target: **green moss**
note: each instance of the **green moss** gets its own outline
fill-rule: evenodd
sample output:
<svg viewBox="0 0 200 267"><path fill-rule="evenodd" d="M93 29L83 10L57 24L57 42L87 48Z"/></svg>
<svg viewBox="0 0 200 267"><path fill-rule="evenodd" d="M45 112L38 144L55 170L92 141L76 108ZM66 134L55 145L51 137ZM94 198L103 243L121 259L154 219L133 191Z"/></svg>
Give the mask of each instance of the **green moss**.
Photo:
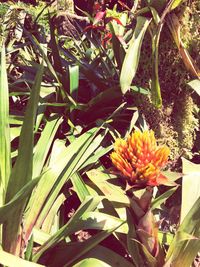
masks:
<svg viewBox="0 0 200 267"><path fill-rule="evenodd" d="M182 149L182 153L186 156L190 157L191 155L191 151L194 145L196 137L196 130L198 129L199 123L198 119L194 116L195 104L191 95L189 91L185 90L179 98L176 109L178 112L177 111L177 116L175 116L176 129L178 134L178 139L180 148Z"/></svg>
<svg viewBox="0 0 200 267"><path fill-rule="evenodd" d="M156 110L151 103L151 99L149 98L140 97L135 101L140 111L145 117L149 125L155 132L161 143L165 143L171 148L171 159L174 160L183 155L190 158L192 154L191 152L194 146L196 135L195 133L199 124L199 119L195 118L194 111L195 106L193 97L188 90L186 83L194 78L189 73L186 69L177 48L170 35L167 25L165 25L161 35L159 49L159 75L161 90L163 101L163 106L161 110ZM191 5L187 7L183 6L178 10L177 14L181 22L181 32L184 43L190 52L191 55L196 62L200 62L200 37L197 30L200 28L199 7L197 1L193 1ZM139 69L134 81L136 85L150 88L152 68L151 49L151 38L147 32L142 47Z"/></svg>
<svg viewBox="0 0 200 267"><path fill-rule="evenodd" d="M181 38L185 46L189 51L196 61L197 62L199 62L200 56L199 58L200 52L200 37L199 33L200 23L200 2L197 0L191 1L191 4L189 5L182 6L181 10L179 10L178 14L180 22L181 22Z"/></svg>

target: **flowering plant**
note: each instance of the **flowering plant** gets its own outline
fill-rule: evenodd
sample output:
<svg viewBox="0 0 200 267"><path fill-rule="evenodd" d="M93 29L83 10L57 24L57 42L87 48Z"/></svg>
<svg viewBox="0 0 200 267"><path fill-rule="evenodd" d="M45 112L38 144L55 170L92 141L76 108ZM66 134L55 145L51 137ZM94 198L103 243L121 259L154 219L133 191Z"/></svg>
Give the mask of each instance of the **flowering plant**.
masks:
<svg viewBox="0 0 200 267"><path fill-rule="evenodd" d="M130 182L135 184L139 184L153 186L162 185L172 185L171 181L161 173L161 170L167 163L170 152L169 148L165 145L160 147L157 145L153 130L141 132L140 130L137 130L128 137L127 140L121 139L117 139L114 145L114 152L111 153L111 159L113 164L120 172L123 176L127 177Z"/></svg>

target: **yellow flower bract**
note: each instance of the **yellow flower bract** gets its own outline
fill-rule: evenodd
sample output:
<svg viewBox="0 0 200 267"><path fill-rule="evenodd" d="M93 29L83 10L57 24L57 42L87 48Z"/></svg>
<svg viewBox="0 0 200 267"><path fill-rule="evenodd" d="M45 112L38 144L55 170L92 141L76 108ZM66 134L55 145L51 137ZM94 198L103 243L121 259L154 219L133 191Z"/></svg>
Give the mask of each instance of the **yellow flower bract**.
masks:
<svg viewBox="0 0 200 267"><path fill-rule="evenodd" d="M167 184L168 181L166 177L161 174L161 169L166 165L170 151L167 146L158 147L156 141L153 130L143 132L139 130L137 130L130 135L127 140L121 139L116 139L114 146L114 152L112 152L110 156L113 164L121 173L121 174L129 179L132 183L136 183L154 186L162 184Z"/></svg>

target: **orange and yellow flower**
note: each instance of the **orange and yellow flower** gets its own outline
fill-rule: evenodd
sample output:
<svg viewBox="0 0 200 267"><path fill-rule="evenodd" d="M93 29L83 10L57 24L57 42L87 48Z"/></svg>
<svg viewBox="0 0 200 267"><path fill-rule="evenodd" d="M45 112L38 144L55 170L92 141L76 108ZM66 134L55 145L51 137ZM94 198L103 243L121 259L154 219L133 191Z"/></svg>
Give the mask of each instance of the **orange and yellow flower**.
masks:
<svg viewBox="0 0 200 267"><path fill-rule="evenodd" d="M112 152L110 156L113 164L121 173L121 174L129 179L133 183L154 186L162 184L170 184L167 178L161 173L161 169L166 165L170 151L167 146L158 147L156 141L153 130L141 132L139 129L130 135L127 140L121 139L116 139L114 146L114 152Z"/></svg>

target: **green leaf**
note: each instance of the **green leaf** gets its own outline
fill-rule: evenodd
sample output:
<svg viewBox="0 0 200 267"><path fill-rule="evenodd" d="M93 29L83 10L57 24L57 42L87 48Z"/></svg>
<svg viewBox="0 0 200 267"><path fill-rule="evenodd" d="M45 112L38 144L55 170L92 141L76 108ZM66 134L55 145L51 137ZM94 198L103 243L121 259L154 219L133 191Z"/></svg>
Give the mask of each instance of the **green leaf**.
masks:
<svg viewBox="0 0 200 267"><path fill-rule="evenodd" d="M124 190L118 186L108 182L108 180L112 178L109 175L109 174L104 173L96 169L93 169L87 172L88 179L89 178L94 184L94 185L98 187L101 192L105 195L108 200L115 202L122 203L127 206L129 206L130 202L129 199L126 195ZM115 179L116 181L117 183L117 179Z"/></svg>
<svg viewBox="0 0 200 267"><path fill-rule="evenodd" d="M193 80L187 83L200 97L200 79L196 79L194 80Z"/></svg>
<svg viewBox="0 0 200 267"><path fill-rule="evenodd" d="M146 89L138 86L130 86L130 88L133 92L140 93L146 95L150 94L148 93L150 92Z"/></svg>
<svg viewBox="0 0 200 267"><path fill-rule="evenodd" d="M115 227L121 223L123 225L117 229L116 228L116 232L127 234L128 232L128 226L126 223L126 221L121 219L114 216L109 215L105 213L99 212L93 211L95 212L88 212L84 213L81 217L81 228L84 229L89 229L104 230L108 230Z"/></svg>
<svg viewBox="0 0 200 267"><path fill-rule="evenodd" d="M184 158L182 158L183 171L182 186L182 193L181 212L181 222L183 221L185 217L192 207L196 201L200 196L200 164L195 164L189 161Z"/></svg>
<svg viewBox="0 0 200 267"><path fill-rule="evenodd" d="M92 259L97 259L111 267L117 266L120 267L133 267L133 265L123 257L116 253L112 250L107 248L100 245L98 245L96 246L88 252L82 257L83 259L80 263L85 260L87 263L87 260ZM79 266L79 263L78 263L73 266ZM96 267L96 265L91 265L88 267L94 266Z"/></svg>
<svg viewBox="0 0 200 267"><path fill-rule="evenodd" d="M10 201L0 208L0 224L4 222L9 219L11 215L23 201L25 199L30 195L32 191L39 181L40 179L40 177L34 179L33 180L28 182Z"/></svg>
<svg viewBox="0 0 200 267"><path fill-rule="evenodd" d="M199 221L200 213L200 196L187 214L183 220L183 221L179 227L171 244L168 250L166 257L166 266L171 266L171 265L175 267L184 266L191 266L191 265L200 249L200 219Z"/></svg>
<svg viewBox="0 0 200 267"><path fill-rule="evenodd" d="M32 235L28 242L28 244L26 248L25 255L25 260L32 261L33 246L34 244L33 235Z"/></svg>
<svg viewBox="0 0 200 267"><path fill-rule="evenodd" d="M105 155L113 149L113 145L109 145L111 146L105 147L107 148L101 147L94 152L94 155L93 155L86 161L85 162L82 166L81 169L85 169L84 168L93 164L97 162L100 158L101 157Z"/></svg>
<svg viewBox="0 0 200 267"><path fill-rule="evenodd" d="M10 139L12 142L15 138L19 137L21 131L21 127L11 127L10 130Z"/></svg>
<svg viewBox="0 0 200 267"><path fill-rule="evenodd" d="M11 162L10 141L9 115L9 94L7 77L6 68L6 60L5 49L4 44L1 50L0 74L0 206L4 204L5 199L5 195L9 177L10 176Z"/></svg>
<svg viewBox="0 0 200 267"><path fill-rule="evenodd" d="M129 252L131 256L135 266L138 267L143 266L144 264L143 259L140 254L140 248L138 244L134 241L137 237L135 228L133 219L128 209L127 210L127 221L129 229L127 237L127 244L128 252Z"/></svg>
<svg viewBox="0 0 200 267"><path fill-rule="evenodd" d="M60 83L62 84L61 91L63 99L66 96L69 89L69 80L68 73L64 71L63 67L62 60L58 46L57 41L55 34L55 26L53 22L50 18L50 13L49 16L49 22L51 39L52 53L52 55L54 63L54 68L60 75Z"/></svg>
<svg viewBox="0 0 200 267"><path fill-rule="evenodd" d="M23 116L10 115L9 119L9 123L11 124L18 125L22 125L23 123L23 118L24 120Z"/></svg>
<svg viewBox="0 0 200 267"><path fill-rule="evenodd" d="M160 17L158 13L155 8L154 8L150 6L151 7L149 7L153 17L155 24L158 25L160 21Z"/></svg>
<svg viewBox="0 0 200 267"><path fill-rule="evenodd" d="M34 126L38 104L39 98L40 88L42 79L43 71L43 63L39 69L36 76L34 84L32 88L30 98L27 106L23 124L19 140L18 156L14 166L10 177L6 194L6 203L10 201L17 193L20 190L32 179L32 169L33 153L34 131ZM15 211L11 214L9 219L4 223L3 228L3 246L6 251L11 251L18 254L19 250L18 242L20 242L18 237L21 223L22 215L27 199L24 199ZM15 222L13 225L13 216L15 218Z"/></svg>
<svg viewBox="0 0 200 267"><path fill-rule="evenodd" d="M73 98L73 99L77 100L78 94L79 78L79 66L77 65L73 66L69 66L69 70L70 86L70 94Z"/></svg>
<svg viewBox="0 0 200 267"><path fill-rule="evenodd" d="M119 39L116 34L113 26L112 23L109 23L110 30L112 34L112 45L114 54L119 70L121 70L124 58L125 58L125 51L120 41L119 40Z"/></svg>
<svg viewBox="0 0 200 267"><path fill-rule="evenodd" d="M76 174L75 172L71 178L71 181L73 185L74 189L78 196L81 202L83 202L87 196L91 195L90 194L80 174L76 172Z"/></svg>
<svg viewBox="0 0 200 267"><path fill-rule="evenodd" d="M56 118L52 118L48 121L47 121L45 126L42 132L39 140L35 148L35 152L33 158L33 178L38 176L40 175L44 165L47 155L52 144L52 142L54 138L58 128L62 121L62 119L58 119L56 116Z"/></svg>
<svg viewBox="0 0 200 267"><path fill-rule="evenodd" d="M164 245L168 245L168 246L172 243L174 235L168 232L166 232L158 231L158 239L160 243L160 244Z"/></svg>
<svg viewBox="0 0 200 267"><path fill-rule="evenodd" d="M44 265L38 264L24 260L18 257L6 252L2 250L0 250L0 263L8 267L14 267L12 266L19 267L45 267Z"/></svg>
<svg viewBox="0 0 200 267"><path fill-rule="evenodd" d="M28 206L27 213L25 216L25 220L26 238L28 239L32 229L36 222L38 227L41 227L41 225L58 195L61 189L66 182L81 166L87 159L93 151L91 149L89 154L88 149L95 137L99 129L97 128L93 128L79 137L66 148L65 143L59 141L55 142L52 150L51 157L48 169L41 179L37 187L31 202Z"/></svg>
<svg viewBox="0 0 200 267"><path fill-rule="evenodd" d="M151 267L157 267L158 265L157 266L157 261L155 257L153 257L144 245L139 241L135 239L132 239L132 241L138 244L141 250L144 254L147 262L149 264L146 266ZM142 265L138 266L140 267Z"/></svg>
<svg viewBox="0 0 200 267"><path fill-rule="evenodd" d="M115 228L104 231L101 232L93 236L86 240L87 241L77 243L77 242L70 243L66 244L59 244L58 247L59 248L57 253L50 259L49 260L50 264L48 265L49 267L64 266L74 266L71 264L74 264L78 260L86 253L92 249L116 230L121 224L116 227ZM67 250L67 255L66 253Z"/></svg>
<svg viewBox="0 0 200 267"><path fill-rule="evenodd" d="M72 266L77 267L89 267L93 266L98 267L109 267L112 265L109 265L106 263L98 259L94 258L88 258L81 260L81 261L74 265Z"/></svg>
<svg viewBox="0 0 200 267"><path fill-rule="evenodd" d="M162 104L161 90L159 80L158 68L159 60L158 55L159 57L158 51L159 45L160 35L162 28L162 24L155 32L152 37L152 65L153 63L152 72L153 70L152 75L151 89L152 97L152 101L156 108L161 108Z"/></svg>
<svg viewBox="0 0 200 267"><path fill-rule="evenodd" d="M35 227L34 227L32 232L33 234L33 236L34 242L40 245L43 245L51 236L50 234L46 233L40 229L39 229Z"/></svg>
<svg viewBox="0 0 200 267"><path fill-rule="evenodd" d="M66 225L65 225L60 229L51 237L38 249L33 258L34 261L38 261L38 260L42 255L44 252L53 247L66 237L71 234L77 231L78 230L80 230L80 219L83 214L89 211L95 210L100 201L100 199L97 195L96 197L88 197L81 205L75 213L67 223Z"/></svg>
<svg viewBox="0 0 200 267"><path fill-rule="evenodd" d="M176 8L184 2L184 0L174 0L171 6L171 10L172 10Z"/></svg>
<svg viewBox="0 0 200 267"><path fill-rule="evenodd" d="M120 84L122 93L125 94L130 88L132 81L135 76L137 69L139 61L142 42L146 31L150 22L150 20L144 17L138 16L137 18L137 22L135 30L133 34L133 36L130 41L129 47L126 53L122 67L120 77Z"/></svg>
<svg viewBox="0 0 200 267"><path fill-rule="evenodd" d="M158 197L154 199L151 203L151 210L153 210L160 207L160 205L164 203L177 189L179 187L175 186L177 187L174 187L168 190L162 194Z"/></svg>
<svg viewBox="0 0 200 267"><path fill-rule="evenodd" d="M54 202L44 221L42 225L42 230L46 233L51 233L52 227L55 220L57 214L58 214L60 207L64 202L66 200L66 196L62 193L63 194L60 194Z"/></svg>

